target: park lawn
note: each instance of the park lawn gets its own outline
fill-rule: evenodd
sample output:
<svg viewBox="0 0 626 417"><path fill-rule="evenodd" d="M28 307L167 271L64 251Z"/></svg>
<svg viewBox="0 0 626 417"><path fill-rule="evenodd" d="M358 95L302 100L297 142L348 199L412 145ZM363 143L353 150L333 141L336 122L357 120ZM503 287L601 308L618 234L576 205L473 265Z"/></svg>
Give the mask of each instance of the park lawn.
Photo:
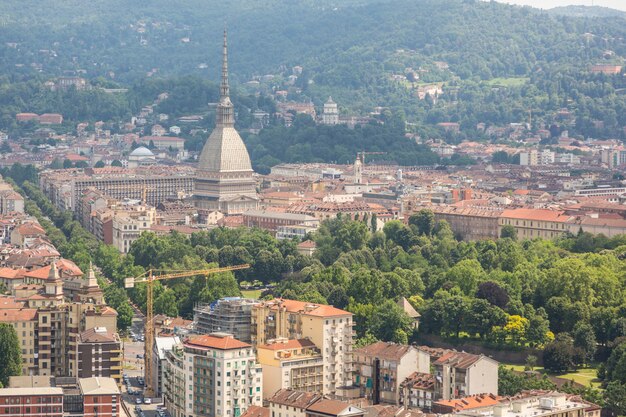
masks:
<svg viewBox="0 0 626 417"><path fill-rule="evenodd" d="M514 87L518 87L522 86L528 82L530 78L520 77L513 77L509 78L494 78L485 82L491 86Z"/></svg>
<svg viewBox="0 0 626 417"><path fill-rule="evenodd" d="M554 376L568 380L572 380L577 383L581 384L587 387L591 384L595 388L599 388L601 385L597 377L597 368L579 368L576 372L572 372L564 374L557 374L549 373L550 376ZM525 365L504 364L506 367L515 371L524 372ZM534 370L541 373L546 373L545 369L541 367L535 367Z"/></svg>
<svg viewBox="0 0 626 417"><path fill-rule="evenodd" d="M561 378L572 380L585 386L589 386L591 382L593 387L597 388L601 385L597 377L597 368L580 368L575 372L559 375L555 375Z"/></svg>
<svg viewBox="0 0 626 417"><path fill-rule="evenodd" d="M242 294L244 298L249 298L256 299L260 298L262 291L263 290L241 290Z"/></svg>

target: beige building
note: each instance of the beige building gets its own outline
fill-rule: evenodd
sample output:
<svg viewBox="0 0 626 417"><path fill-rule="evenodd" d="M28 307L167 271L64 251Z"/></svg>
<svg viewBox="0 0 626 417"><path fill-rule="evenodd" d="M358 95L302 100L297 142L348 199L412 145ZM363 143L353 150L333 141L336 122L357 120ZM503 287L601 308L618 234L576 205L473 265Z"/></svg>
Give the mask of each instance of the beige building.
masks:
<svg viewBox="0 0 626 417"><path fill-rule="evenodd" d="M257 346L257 355L258 361L262 368L264 378L263 391L263 399L271 398L278 390L290 388L296 390L308 392L323 392L323 376L324 362L320 350L308 339L278 339L272 343Z"/></svg>
<svg viewBox="0 0 626 417"><path fill-rule="evenodd" d="M518 209L508 209L503 211L499 219L499 235L504 226L513 226L517 232L518 239L533 239L537 238L548 239L552 239L557 238L569 232L570 228L570 223L574 221L573 217L568 215L563 211L558 210L538 209L520 208Z"/></svg>
<svg viewBox="0 0 626 417"><path fill-rule="evenodd" d="M156 208L142 204L129 204L117 205L113 210L112 223L112 244L122 253L128 253L132 243L139 238L144 231L149 231L156 221Z"/></svg>
<svg viewBox="0 0 626 417"><path fill-rule="evenodd" d="M435 379L435 394L437 399L449 400L479 394L497 394L498 390L498 362L483 355L476 355L463 352L448 351L433 363Z"/></svg>
<svg viewBox="0 0 626 417"><path fill-rule="evenodd" d="M385 403L397 405L401 404L400 397L400 384L414 372L430 373L430 358L429 354L412 346L379 341L370 345L354 350L355 384L359 386L361 396L371 400L373 404Z"/></svg>
<svg viewBox="0 0 626 417"><path fill-rule="evenodd" d="M591 403L583 401L580 397L557 392L537 391L524 391L514 396L502 398L498 398L495 405L487 405L488 401L476 401L470 396L464 403L452 404L448 405L444 402L444 407L438 407L443 412L447 412L456 416L471 417L493 416L504 417L585 417L590 413L599 413L601 408Z"/></svg>
<svg viewBox="0 0 626 417"><path fill-rule="evenodd" d="M263 345L277 339L308 339L316 345L323 357L323 382L322 393L344 397L352 395L355 391L353 384L352 350L354 333L353 326L353 315L346 311L330 306L285 299L275 299L268 301L263 301L252 307L252 344L258 346Z"/></svg>
<svg viewBox="0 0 626 417"><path fill-rule="evenodd" d="M87 189L94 188L110 198L117 200L132 199L143 201L152 206L156 206L163 201L178 196L181 192L188 195L193 192L195 172L193 168L182 165L164 167L156 165L154 166L144 166L133 169L111 167L78 169L48 170L40 173L40 188L50 199L54 206L61 210L75 210L79 200Z"/></svg>
<svg viewBox="0 0 626 417"><path fill-rule="evenodd" d="M328 398L317 393L306 392L294 390L284 389L279 391L272 397L268 400L270 416L279 417L362 417L365 415L365 410L345 402Z"/></svg>
<svg viewBox="0 0 626 417"><path fill-rule="evenodd" d="M455 235L461 239L470 241L474 240L495 239L499 237L499 229L498 218L502 212L502 209L490 207L462 207L451 205L447 206L436 206L431 208L437 221L442 220L447 221Z"/></svg>
<svg viewBox="0 0 626 417"><path fill-rule="evenodd" d="M80 333L96 327L105 327L113 333L117 331L116 323L117 313L114 309L94 301L102 298L95 290L86 283L81 297L77 294L76 301L70 303L64 296L63 281L54 262L49 271L49 277L42 285L26 284L16 287L13 292L17 295L0 297L0 322L10 323L16 329L22 350L24 375L60 376L76 376L78 371L77 356L77 345Z"/></svg>

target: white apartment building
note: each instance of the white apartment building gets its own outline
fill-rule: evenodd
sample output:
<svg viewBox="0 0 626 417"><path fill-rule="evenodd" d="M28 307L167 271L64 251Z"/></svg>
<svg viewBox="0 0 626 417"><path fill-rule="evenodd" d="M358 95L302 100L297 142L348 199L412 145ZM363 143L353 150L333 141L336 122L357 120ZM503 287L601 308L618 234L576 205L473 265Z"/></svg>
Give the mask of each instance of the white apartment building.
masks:
<svg viewBox="0 0 626 417"><path fill-rule="evenodd" d="M250 405L262 406L262 368L257 364L252 346L240 341L225 333L213 333L208 335L190 337L166 354L164 366L164 394L166 407L174 417L236 417L244 413Z"/></svg>

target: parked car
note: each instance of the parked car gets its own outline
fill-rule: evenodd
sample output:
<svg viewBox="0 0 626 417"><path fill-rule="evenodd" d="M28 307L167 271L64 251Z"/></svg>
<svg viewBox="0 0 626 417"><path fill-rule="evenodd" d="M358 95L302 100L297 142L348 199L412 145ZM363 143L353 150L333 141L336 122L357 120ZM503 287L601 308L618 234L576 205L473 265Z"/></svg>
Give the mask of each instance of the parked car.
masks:
<svg viewBox="0 0 626 417"><path fill-rule="evenodd" d="M151 404L152 402L153 401L149 398L144 398L143 403L146 404Z"/></svg>
<svg viewBox="0 0 626 417"><path fill-rule="evenodd" d="M142 402L140 398L136 398L135 403L139 405L140 404L142 404Z"/></svg>
<svg viewBox="0 0 626 417"><path fill-rule="evenodd" d="M136 357L138 359L144 359L144 355L142 354L137 354Z"/></svg>

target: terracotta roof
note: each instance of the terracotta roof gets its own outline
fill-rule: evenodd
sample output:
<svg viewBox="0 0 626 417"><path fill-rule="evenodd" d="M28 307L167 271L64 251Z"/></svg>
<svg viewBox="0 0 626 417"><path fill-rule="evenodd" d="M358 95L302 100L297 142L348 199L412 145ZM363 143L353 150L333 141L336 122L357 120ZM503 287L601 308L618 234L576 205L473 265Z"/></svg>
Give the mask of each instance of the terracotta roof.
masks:
<svg viewBox="0 0 626 417"><path fill-rule="evenodd" d="M290 339L285 341L279 341L269 344L262 345L258 346L258 349L278 350L289 349L295 349L311 347L315 347L315 344L308 339Z"/></svg>
<svg viewBox="0 0 626 417"><path fill-rule="evenodd" d="M281 389L274 394L268 401L271 403L285 405L300 408L307 408L311 404L322 398L320 394L311 392L305 392L288 389Z"/></svg>
<svg viewBox="0 0 626 417"><path fill-rule="evenodd" d="M238 340L229 335L227 336L218 336L214 335L205 335L190 337L184 343L193 347L200 347L218 349L223 350L238 349L251 347L251 345L247 343Z"/></svg>
<svg viewBox="0 0 626 417"><path fill-rule="evenodd" d="M25 223L16 227L15 230L24 236L25 235L45 235L46 233L44 229L40 226L37 224L30 222L32 223Z"/></svg>
<svg viewBox="0 0 626 417"><path fill-rule="evenodd" d="M435 376L431 374L426 373L414 372L405 379L401 384L402 386L412 388L426 390L430 391L434 390L435 380Z"/></svg>
<svg viewBox="0 0 626 417"><path fill-rule="evenodd" d="M332 306L312 303L300 301L278 298L260 303L260 305L269 307L270 309L275 310L283 308L290 312L299 313L306 315L322 317L327 317L352 315L352 313L336 308Z"/></svg>
<svg viewBox="0 0 626 417"><path fill-rule="evenodd" d="M300 243L296 246L299 248L307 249L312 248L316 248L316 244L314 241L310 240L306 240L306 241Z"/></svg>
<svg viewBox="0 0 626 417"><path fill-rule="evenodd" d="M270 416L270 412L269 408L257 406L255 405L250 405L248 408L240 417L268 417Z"/></svg>
<svg viewBox="0 0 626 417"><path fill-rule="evenodd" d="M500 397L492 394L478 394L480 395L469 396L461 398L449 400L442 400L434 402L433 405L437 405L451 408L456 411L466 410L475 408L491 406L499 404Z"/></svg>
<svg viewBox="0 0 626 417"><path fill-rule="evenodd" d="M4 267L3 267L1 268L0 269L0 278L7 279L22 279L26 271L23 269L16 269Z"/></svg>
<svg viewBox="0 0 626 417"><path fill-rule="evenodd" d="M19 301L14 297L4 296L0 296L0 310L7 309L19 309L23 308L25 304L23 302Z"/></svg>
<svg viewBox="0 0 626 417"><path fill-rule="evenodd" d="M537 209L520 208L518 209L508 209L503 211L501 215L502 218L542 221L561 222L567 222L571 217L564 214L564 212L559 210Z"/></svg>
<svg viewBox="0 0 626 417"><path fill-rule="evenodd" d="M408 345L399 344L388 342L379 341L372 344L354 350L355 354L375 357L388 360L399 360L407 354L407 353L412 347Z"/></svg>
<svg viewBox="0 0 626 417"><path fill-rule="evenodd" d="M22 309L18 310L0 310L0 322L12 322L29 321L35 318L37 313L37 309Z"/></svg>
<svg viewBox="0 0 626 417"><path fill-rule="evenodd" d="M106 316L117 316L118 314L116 310L111 307L107 306L105 306L101 308L100 313L101 315Z"/></svg>

